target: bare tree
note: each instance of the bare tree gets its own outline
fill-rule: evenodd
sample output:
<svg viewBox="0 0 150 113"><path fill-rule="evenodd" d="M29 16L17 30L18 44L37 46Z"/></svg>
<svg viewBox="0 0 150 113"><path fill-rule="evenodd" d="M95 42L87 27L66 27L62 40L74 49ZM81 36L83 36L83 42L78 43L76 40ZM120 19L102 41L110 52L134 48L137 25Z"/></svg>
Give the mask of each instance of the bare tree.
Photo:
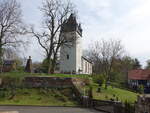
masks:
<svg viewBox="0 0 150 113"><path fill-rule="evenodd" d="M146 63L145 69L150 69L150 60L147 60Z"/></svg>
<svg viewBox="0 0 150 113"><path fill-rule="evenodd" d="M61 46L61 45L66 44L68 43L68 39L67 41L64 35L63 37L61 34L61 28L62 26L68 18L71 13L73 12L73 8L71 3L69 1L65 3L66 2L62 2L62 0L44 0L43 5L41 9L41 13L42 12L44 16L42 29L40 32L36 32L32 27L31 31L30 31L33 35L37 39L39 44L44 50L46 54L46 58L48 63L48 73L54 73L54 71L56 63L58 57L58 53ZM72 41L71 39L70 41Z"/></svg>
<svg viewBox="0 0 150 113"><path fill-rule="evenodd" d="M120 57L121 57L121 56L123 53L123 46L121 45L121 41L119 40L114 40L113 39L106 41L107 40L98 41L93 45L92 46L90 52L90 56L91 60L95 63L95 66L96 70L101 70L101 74L102 73L106 76L106 80L109 81L111 77L110 78L110 73L112 69L113 63L114 65L114 60Z"/></svg>
<svg viewBox="0 0 150 113"><path fill-rule="evenodd" d="M9 48L4 48L3 51L4 51L3 55L3 59L12 60L14 60L16 62L17 66L17 67L22 65L23 63L23 59L19 54L19 53L17 49Z"/></svg>
<svg viewBox="0 0 150 113"><path fill-rule="evenodd" d="M18 39L18 35L24 32L21 31L24 31L22 24L21 13L20 4L15 0L1 0L0 3L0 64L2 64L3 49L9 47L16 47L21 41L22 43L22 41Z"/></svg>
<svg viewBox="0 0 150 113"><path fill-rule="evenodd" d="M3 59L9 59L7 60L14 59L16 59L14 58L18 56L18 55L16 51L15 52L13 48L4 48L3 51Z"/></svg>

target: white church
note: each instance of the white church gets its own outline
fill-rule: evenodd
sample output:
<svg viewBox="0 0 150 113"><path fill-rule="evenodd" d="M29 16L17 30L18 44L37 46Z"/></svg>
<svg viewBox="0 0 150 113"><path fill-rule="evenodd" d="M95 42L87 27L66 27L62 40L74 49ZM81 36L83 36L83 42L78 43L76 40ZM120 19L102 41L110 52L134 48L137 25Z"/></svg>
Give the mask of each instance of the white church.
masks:
<svg viewBox="0 0 150 113"><path fill-rule="evenodd" d="M82 45L82 30L81 25L77 23L76 16L73 14L71 14L68 20L64 22L64 23L61 29L61 36L65 37L68 41L73 38L74 40L73 42L69 42L70 46L69 46L65 44L61 46L60 53L60 71L61 73L76 74L92 74L92 62L90 62L87 58L83 56Z"/></svg>

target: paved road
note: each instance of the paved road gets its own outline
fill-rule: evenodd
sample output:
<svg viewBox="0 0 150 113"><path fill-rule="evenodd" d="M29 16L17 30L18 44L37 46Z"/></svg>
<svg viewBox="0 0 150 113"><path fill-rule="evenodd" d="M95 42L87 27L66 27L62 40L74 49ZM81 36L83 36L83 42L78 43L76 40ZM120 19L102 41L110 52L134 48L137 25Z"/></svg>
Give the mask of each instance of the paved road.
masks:
<svg viewBox="0 0 150 113"><path fill-rule="evenodd" d="M101 113L103 112L99 112L94 110L81 108L71 107L38 107L22 106L0 106L0 113Z"/></svg>

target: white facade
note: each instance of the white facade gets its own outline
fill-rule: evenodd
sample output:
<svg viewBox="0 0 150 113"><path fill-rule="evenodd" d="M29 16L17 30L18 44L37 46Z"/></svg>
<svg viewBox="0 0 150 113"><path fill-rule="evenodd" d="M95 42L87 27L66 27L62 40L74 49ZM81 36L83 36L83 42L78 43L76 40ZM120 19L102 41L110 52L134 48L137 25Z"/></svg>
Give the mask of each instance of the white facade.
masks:
<svg viewBox="0 0 150 113"><path fill-rule="evenodd" d="M81 57L82 51L81 51L79 46L80 46L79 42L77 46L77 40L75 40L75 41L69 44L65 45L62 46L60 52L60 71L63 73L76 73L79 71L77 70L81 68L81 61L78 57L82 58ZM72 39L72 37L76 38L80 39L79 38L76 32L69 32L67 33L66 33L61 34L69 39L70 36ZM71 46L68 46L69 45ZM80 52L77 52L78 51Z"/></svg>
<svg viewBox="0 0 150 113"><path fill-rule="evenodd" d="M83 57L82 58L82 73L85 74L92 74L92 63L88 61L88 60Z"/></svg>
<svg viewBox="0 0 150 113"><path fill-rule="evenodd" d="M62 35L68 38L66 39L69 39L69 37L74 37L76 39L72 44L72 46L67 46L70 45L71 45L71 43L66 45L64 45L61 47L60 54L60 72L63 73L80 74L92 74L92 63L87 60L86 58L82 57L82 38L78 33L74 31L74 32L63 33Z"/></svg>
<svg viewBox="0 0 150 113"><path fill-rule="evenodd" d="M81 60L82 54L81 38L80 36L77 32L73 31L73 32L64 33L61 35L64 35L68 40L70 36L71 39L72 37L75 38L75 41L69 44L66 45L68 46L64 45L62 46L60 52L60 71L63 73L78 73L80 69L81 71L82 67ZM71 45L73 46L70 46Z"/></svg>
<svg viewBox="0 0 150 113"><path fill-rule="evenodd" d="M60 72L63 73L80 74L92 74L92 63L91 63L86 59L81 55L83 55L82 52L82 36L81 32L77 31L77 29L70 30L72 28L66 30L68 30L67 32L62 32L61 36L64 37L69 40L71 38L75 39L74 40L74 42L69 42L69 45L68 43L66 47L66 45L62 45L60 51ZM71 22L74 21L76 22L76 20L71 20L69 21L72 21L68 24L71 25L69 24L73 25L72 24ZM69 17L72 19L72 18L74 19L74 17ZM70 45L72 46L67 46ZM74 26L73 27L74 29Z"/></svg>

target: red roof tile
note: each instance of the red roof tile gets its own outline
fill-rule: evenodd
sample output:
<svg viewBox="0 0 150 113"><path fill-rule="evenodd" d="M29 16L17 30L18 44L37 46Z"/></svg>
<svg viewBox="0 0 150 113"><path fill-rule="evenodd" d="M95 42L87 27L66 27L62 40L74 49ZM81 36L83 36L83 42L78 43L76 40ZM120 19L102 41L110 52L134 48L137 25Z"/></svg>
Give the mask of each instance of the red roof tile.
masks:
<svg viewBox="0 0 150 113"><path fill-rule="evenodd" d="M132 70L128 72L128 79L133 80L150 80L150 70L146 69L148 70L138 69L136 70Z"/></svg>

